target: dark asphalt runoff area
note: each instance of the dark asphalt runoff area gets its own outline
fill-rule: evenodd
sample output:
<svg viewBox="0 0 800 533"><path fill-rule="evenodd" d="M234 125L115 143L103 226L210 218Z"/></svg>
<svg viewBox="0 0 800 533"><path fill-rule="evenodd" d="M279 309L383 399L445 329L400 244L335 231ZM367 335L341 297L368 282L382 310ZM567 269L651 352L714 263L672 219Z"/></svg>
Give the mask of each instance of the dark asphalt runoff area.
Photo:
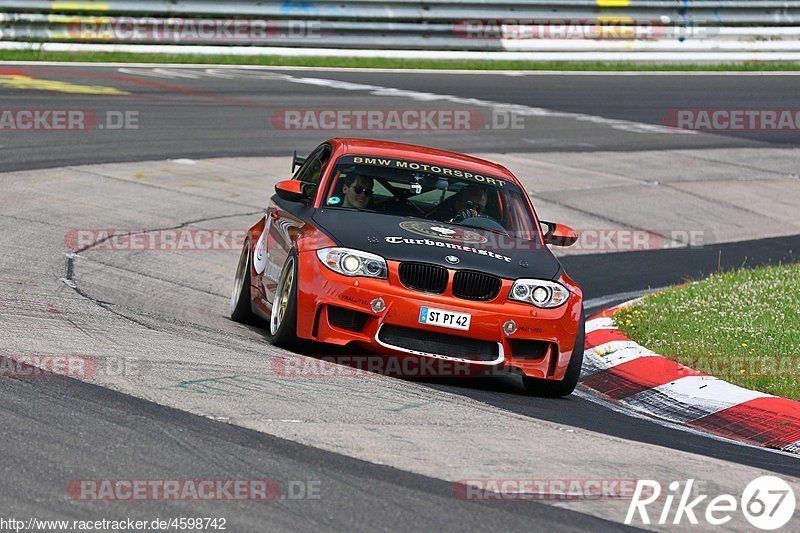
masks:
<svg viewBox="0 0 800 533"><path fill-rule="evenodd" d="M113 116L105 129L91 128L74 135L64 131L0 131L0 171L94 163L231 156L284 155L293 151L306 154L325 137L335 136L336 131L278 129L272 120L290 109L471 109L485 114L483 128L461 131L356 131L352 134L425 144L463 152L612 151L656 150L690 148L792 146L800 144L800 131L719 131L689 135L633 132L596 123L597 119L630 121L662 127L671 111L686 109L794 109L800 88L799 76L657 75L616 76L600 75L507 75L485 72L469 74L334 72L295 70L189 69L146 67L121 68L88 66L7 65L0 67L0 76L20 76L75 85L109 87L128 93L100 97L79 92L53 92L19 89L21 82L5 82L2 109L65 109L93 111L103 123L108 114L129 111L137 113L137 129L117 129ZM513 107L497 112L504 117L494 119L491 110L482 105L426 98L422 93L524 106L525 129L502 128ZM417 91L417 99L396 94L396 90ZM498 129L485 130L495 119Z"/></svg>

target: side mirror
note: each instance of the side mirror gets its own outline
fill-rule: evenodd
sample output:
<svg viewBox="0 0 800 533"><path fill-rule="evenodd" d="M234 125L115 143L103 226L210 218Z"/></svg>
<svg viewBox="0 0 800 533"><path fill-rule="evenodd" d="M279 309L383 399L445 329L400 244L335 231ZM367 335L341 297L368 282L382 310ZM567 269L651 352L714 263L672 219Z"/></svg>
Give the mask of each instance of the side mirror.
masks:
<svg viewBox="0 0 800 533"><path fill-rule="evenodd" d="M294 173L296 168L302 166L306 160L306 158L304 157L298 156L296 150L295 150L293 154L292 167L292 173Z"/></svg>
<svg viewBox="0 0 800 533"><path fill-rule="evenodd" d="M568 226L551 222L542 221L542 224L547 225L547 231L544 236L545 243L548 244L558 246L571 246L578 240L578 236L577 232Z"/></svg>
<svg viewBox="0 0 800 533"><path fill-rule="evenodd" d="M313 193L314 184L304 182L296 180L284 180L279 182L275 186L276 194L281 198L288 201L297 202L307 201Z"/></svg>

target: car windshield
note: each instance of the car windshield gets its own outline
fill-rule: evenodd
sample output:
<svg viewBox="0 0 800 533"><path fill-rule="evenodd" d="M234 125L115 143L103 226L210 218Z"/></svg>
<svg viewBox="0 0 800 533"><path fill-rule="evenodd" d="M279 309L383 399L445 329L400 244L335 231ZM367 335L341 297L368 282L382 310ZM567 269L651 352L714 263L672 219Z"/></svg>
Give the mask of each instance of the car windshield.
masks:
<svg viewBox="0 0 800 533"><path fill-rule="evenodd" d="M333 168L325 201L325 207L346 210L357 210L437 221L486 230L535 241L538 235L521 188L507 179L429 163L399 159L349 155L340 157Z"/></svg>

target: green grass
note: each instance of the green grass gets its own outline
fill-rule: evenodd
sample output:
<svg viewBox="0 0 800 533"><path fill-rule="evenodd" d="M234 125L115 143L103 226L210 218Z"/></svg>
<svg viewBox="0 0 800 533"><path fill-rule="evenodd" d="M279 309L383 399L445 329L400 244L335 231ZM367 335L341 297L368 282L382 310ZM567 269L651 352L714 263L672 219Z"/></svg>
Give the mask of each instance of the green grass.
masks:
<svg viewBox="0 0 800 533"><path fill-rule="evenodd" d="M717 275L645 297L641 302L614 315L615 323L627 336L649 349L691 367L747 388L800 400L800 263L738 270Z"/></svg>
<svg viewBox="0 0 800 533"><path fill-rule="evenodd" d="M733 64L682 64L571 62L467 60L389 59L317 57L250 56L134 53L96 52L46 52L34 50L0 50L0 61L62 61L85 62L119 62L201 64L217 64L283 66L345 67L400 69L524 70L605 71L800 71L800 63L772 62L752 62Z"/></svg>

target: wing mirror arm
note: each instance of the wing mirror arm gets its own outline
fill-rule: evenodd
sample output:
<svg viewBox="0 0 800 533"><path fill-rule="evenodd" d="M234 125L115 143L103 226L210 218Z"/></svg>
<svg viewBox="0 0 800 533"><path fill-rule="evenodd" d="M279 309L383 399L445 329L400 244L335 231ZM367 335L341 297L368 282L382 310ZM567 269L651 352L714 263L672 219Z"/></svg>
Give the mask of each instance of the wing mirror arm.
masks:
<svg viewBox="0 0 800 533"><path fill-rule="evenodd" d="M301 166L305 163L306 159L307 158L303 157L297 155L297 151L295 150L293 154L292 165L292 173L294 173L296 168L297 168Z"/></svg>

